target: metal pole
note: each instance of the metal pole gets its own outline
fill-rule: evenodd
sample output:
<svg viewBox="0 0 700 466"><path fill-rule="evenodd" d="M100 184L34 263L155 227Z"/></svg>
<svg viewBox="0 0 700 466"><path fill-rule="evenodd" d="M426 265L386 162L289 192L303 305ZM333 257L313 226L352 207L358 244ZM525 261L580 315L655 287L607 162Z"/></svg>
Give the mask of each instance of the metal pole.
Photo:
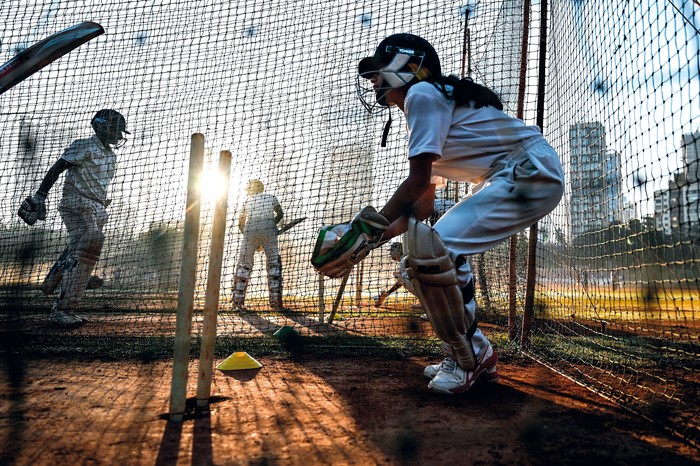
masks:
<svg viewBox="0 0 700 466"><path fill-rule="evenodd" d="M523 33L521 50L520 71L518 94L517 111L516 116L522 120L524 117L524 104L527 79L527 62L529 35L530 19L530 11L531 5L530 0L524 1L523 20ZM509 302L508 325L508 336L511 341L516 339L517 280L517 250L518 236L517 234L510 237L510 245L509 258L510 262L509 279Z"/></svg>
<svg viewBox="0 0 700 466"><path fill-rule="evenodd" d="M531 329L534 318L534 297L536 277L536 255L538 231L538 225L536 223L530 227L528 247L528 255L527 280L521 339L521 347L525 348L529 345L531 334ZM540 6L541 10L539 56L539 67L537 109L537 124L544 132L544 101L546 78L546 48L548 21L547 18L548 0L541 0Z"/></svg>

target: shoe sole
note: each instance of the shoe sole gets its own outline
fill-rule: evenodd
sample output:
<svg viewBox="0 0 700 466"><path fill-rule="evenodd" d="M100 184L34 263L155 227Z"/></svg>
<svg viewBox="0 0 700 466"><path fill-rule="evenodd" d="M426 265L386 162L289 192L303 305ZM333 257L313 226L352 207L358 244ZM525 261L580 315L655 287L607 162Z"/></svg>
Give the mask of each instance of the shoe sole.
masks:
<svg viewBox="0 0 700 466"><path fill-rule="evenodd" d="M487 371L480 374L477 379L475 383L491 383L498 382L500 378L500 374L496 370L490 371L487 368ZM426 380L432 380L433 376L431 377L424 373L423 375Z"/></svg>
<svg viewBox="0 0 700 466"><path fill-rule="evenodd" d="M500 378L500 374L495 370L491 372L485 372L480 375L477 379L475 383L493 383L498 382Z"/></svg>

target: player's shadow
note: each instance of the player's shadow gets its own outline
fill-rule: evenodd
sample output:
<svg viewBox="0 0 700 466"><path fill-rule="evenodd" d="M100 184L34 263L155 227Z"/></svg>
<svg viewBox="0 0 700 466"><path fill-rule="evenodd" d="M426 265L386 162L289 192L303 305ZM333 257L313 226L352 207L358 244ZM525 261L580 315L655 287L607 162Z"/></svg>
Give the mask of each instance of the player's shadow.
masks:
<svg viewBox="0 0 700 466"><path fill-rule="evenodd" d="M426 464L436 445L452 445L442 455L461 451L468 456L469 443L464 443L464 438L472 438L482 447L512 444L525 451L530 464L583 464L581 457L596 460L587 464L624 464L624 451L641 451L653 458L669 458L660 464L694 464L679 455L630 434L633 425L644 420L625 420L620 413L594 398L563 390L556 383L549 384L545 378L558 377L540 369L528 382L508 375L508 371L529 371L535 363L513 365L500 368L501 380L497 383L479 381L469 390L461 394L449 396L430 392L422 375L424 366L415 361L403 358L368 357L349 364L339 362L305 367L317 370L320 377L333 388L354 421L357 429L376 447L399 464ZM505 464L509 453L506 448L494 463ZM598 433L602 431L607 433L602 439Z"/></svg>

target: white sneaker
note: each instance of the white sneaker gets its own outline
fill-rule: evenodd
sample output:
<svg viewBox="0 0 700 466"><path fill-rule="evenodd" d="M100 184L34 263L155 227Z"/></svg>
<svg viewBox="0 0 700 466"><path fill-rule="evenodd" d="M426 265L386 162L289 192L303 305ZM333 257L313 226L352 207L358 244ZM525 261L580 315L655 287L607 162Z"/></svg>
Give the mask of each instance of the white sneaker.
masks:
<svg viewBox="0 0 700 466"><path fill-rule="evenodd" d="M439 371L442 365L445 361L444 359L441 363L427 366L424 370L424 376L430 380L435 377ZM441 348L444 354L448 357L453 357L454 353L452 345L442 342L441 344Z"/></svg>
<svg viewBox="0 0 700 466"><path fill-rule="evenodd" d="M50 316L50 321L60 326L68 327L79 326L84 324L88 320L81 316L76 315L72 312L68 311L59 310L55 304L52 308Z"/></svg>
<svg viewBox="0 0 700 466"><path fill-rule="evenodd" d="M477 382L496 382L500 379L500 375L497 371L496 365L488 368L478 377ZM445 358L440 364L436 364L425 367L423 374L426 379L431 380L435 377L442 367L443 363L449 358Z"/></svg>
<svg viewBox="0 0 700 466"><path fill-rule="evenodd" d="M495 362L493 366L489 367L483 372L479 378L480 381L495 382L499 380L500 376L497 371ZM439 364L429 365L424 370L424 376L430 380L436 376L444 362L444 360ZM449 357L454 357L454 352L452 346L444 342L442 342L441 347L444 354ZM480 352L481 357L477 357L478 365L483 363L484 356L488 354L490 349L493 350L489 342L488 347L484 352Z"/></svg>
<svg viewBox="0 0 700 466"><path fill-rule="evenodd" d="M496 370L496 365L498 357L489 344L487 349L478 360L477 368L473 371L465 371L458 364L456 360L451 357L445 358L441 364L437 365L437 371L428 385L429 390L440 393L451 394L455 394L463 392L471 388L483 373L485 380L492 381L498 380L498 374ZM429 365L424 372L427 378L431 374L435 368ZM489 372L489 369L494 369Z"/></svg>

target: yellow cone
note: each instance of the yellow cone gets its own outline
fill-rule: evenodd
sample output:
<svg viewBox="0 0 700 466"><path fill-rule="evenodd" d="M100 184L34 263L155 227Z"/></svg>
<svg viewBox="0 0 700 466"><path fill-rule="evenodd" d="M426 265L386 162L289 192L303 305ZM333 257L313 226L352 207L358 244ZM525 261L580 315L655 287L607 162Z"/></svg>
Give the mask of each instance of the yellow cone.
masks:
<svg viewBox="0 0 700 466"><path fill-rule="evenodd" d="M228 370L236 370L257 369L262 367L263 365L245 352L235 352L219 364L216 368L223 371Z"/></svg>

